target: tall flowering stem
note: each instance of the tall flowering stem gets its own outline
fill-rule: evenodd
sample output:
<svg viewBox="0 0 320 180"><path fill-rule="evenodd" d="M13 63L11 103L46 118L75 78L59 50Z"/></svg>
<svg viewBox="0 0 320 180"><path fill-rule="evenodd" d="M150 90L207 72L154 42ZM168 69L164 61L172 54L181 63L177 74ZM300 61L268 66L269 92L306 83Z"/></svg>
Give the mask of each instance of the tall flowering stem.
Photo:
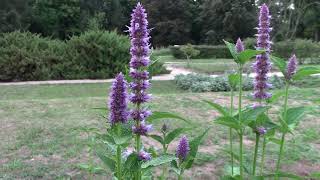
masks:
<svg viewBox="0 0 320 180"><path fill-rule="evenodd" d="M258 30L257 39L257 50L266 50L266 52L262 54L256 56L256 62L253 64L254 70L256 74L254 85L254 97L259 100L271 98L271 94L266 91L272 86L267 82L268 78L267 75L271 69L271 63L269 59L269 55L271 47L270 35L268 34L271 32L272 28L270 28L270 21L271 17L269 13L269 9L267 5L265 4L264 4L260 7L259 26L257 29Z"/></svg>
<svg viewBox="0 0 320 180"><path fill-rule="evenodd" d="M176 150L176 155L179 160L179 166L181 166L181 165L186 159L190 151L189 141L188 140L186 136L183 136L180 140ZM182 177L184 169L182 168L179 170L181 171L179 175L178 176L178 180L182 180Z"/></svg>
<svg viewBox="0 0 320 180"><path fill-rule="evenodd" d="M121 136L121 124L127 122L129 113L128 112L127 105L128 101L127 90L127 83L124 78L124 77L121 73L116 76L116 77L112 85L110 96L109 108L110 110L109 119L112 126L112 128L116 128L117 134L117 136ZM121 165L122 167L121 158L121 154L122 152L121 145L117 145L117 152L116 156L117 162L117 178L118 180L122 180L122 174Z"/></svg>
<svg viewBox="0 0 320 180"><path fill-rule="evenodd" d="M243 65L241 64L238 65L239 83L239 91L238 114L239 122L241 122L241 118L242 104L242 81ZM239 158L240 164L240 178L243 179L243 130L241 129L239 133L239 137L240 141L239 140L240 146ZM237 41L236 45L236 49L237 53L244 51L244 46L240 38Z"/></svg>
<svg viewBox="0 0 320 180"><path fill-rule="evenodd" d="M141 135L147 135L151 129L151 125L146 125L145 120L151 113L147 108L143 108L143 104L149 101L152 95L147 94L147 89L149 88L150 84L148 80L149 74L146 70L150 62L150 57L149 33L147 17L146 11L142 5L138 3L133 11L131 15L131 23L129 28L129 32L131 41L130 55L131 53L130 70L130 75L133 79L130 85L132 92L130 96L130 101L134 104L134 108L131 112L131 118L136 122L132 129L134 134L136 135L136 151L140 153L141 147ZM141 179L141 175L140 170L138 170L137 179Z"/></svg>
<svg viewBox="0 0 320 180"><path fill-rule="evenodd" d="M289 60L287 67L287 69L285 75L286 84L285 89L285 96L284 107L284 111L283 120L286 120L287 116L288 100L289 90L290 82L292 77L296 72L297 66L297 62L296 57L294 54ZM284 146L285 137L286 133L284 132L283 131L280 143L280 147L278 159L276 168L276 172L279 173L280 168L280 164L283 152ZM279 177L276 178L279 179Z"/></svg>

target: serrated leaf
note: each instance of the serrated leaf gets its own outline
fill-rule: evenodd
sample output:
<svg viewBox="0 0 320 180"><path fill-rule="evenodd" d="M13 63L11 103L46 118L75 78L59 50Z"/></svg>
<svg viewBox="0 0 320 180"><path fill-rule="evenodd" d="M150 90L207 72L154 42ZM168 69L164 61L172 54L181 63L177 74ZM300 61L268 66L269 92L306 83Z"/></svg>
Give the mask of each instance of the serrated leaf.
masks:
<svg viewBox="0 0 320 180"><path fill-rule="evenodd" d="M285 60L281 58L274 56L270 56L270 58L274 65L281 71L284 76L285 76L286 72L287 64Z"/></svg>
<svg viewBox="0 0 320 180"><path fill-rule="evenodd" d="M131 174L135 172L135 171L139 169L139 164L138 155L135 153L130 154L127 158L127 159L124 163L124 174Z"/></svg>
<svg viewBox="0 0 320 180"><path fill-rule="evenodd" d="M256 50L248 49L246 50L245 50L239 53L238 55L238 59L241 64L244 64L249 61L254 57L257 55L265 52L265 50Z"/></svg>
<svg viewBox="0 0 320 180"><path fill-rule="evenodd" d="M228 77L228 81L230 85L234 90L239 83L239 76L240 78L239 74L229 74Z"/></svg>
<svg viewBox="0 0 320 180"><path fill-rule="evenodd" d="M292 129L296 126L297 126L299 122L303 117L305 114L305 109L306 111L305 107L294 107L296 108L291 108L287 110L286 118L286 122L290 128L291 129Z"/></svg>
<svg viewBox="0 0 320 180"><path fill-rule="evenodd" d="M163 138L161 136L155 135L150 135L148 136L155 140L159 142L161 144L165 143L164 142Z"/></svg>
<svg viewBox="0 0 320 180"><path fill-rule="evenodd" d="M237 119L234 118L229 116L221 116L223 117L219 117L213 122L215 123L226 126L227 127L237 130L238 130L242 127L241 126L237 120Z"/></svg>
<svg viewBox="0 0 320 180"><path fill-rule="evenodd" d="M96 153L97 155L103 163L105 165L112 171L114 171L115 170L116 162L111 158L102 152L101 151L97 151Z"/></svg>
<svg viewBox="0 0 320 180"><path fill-rule="evenodd" d="M175 119L185 121L183 122L191 123L190 121L184 118L183 118L180 116L173 113L167 112L153 112L152 115L147 118L147 121L151 123L155 120L164 119Z"/></svg>
<svg viewBox="0 0 320 180"><path fill-rule="evenodd" d="M247 108L242 111L241 116L241 123L244 125L246 125L253 121L255 121L259 115L267 111L270 107L268 106L264 106L260 107L252 108ZM238 117L238 114L235 116Z"/></svg>
<svg viewBox="0 0 320 180"><path fill-rule="evenodd" d="M165 144L169 144L177 137L184 132L190 129L188 128L179 128L175 129L169 133L168 134L165 139Z"/></svg>
<svg viewBox="0 0 320 180"><path fill-rule="evenodd" d="M163 155L159 157L154 158L149 161L145 162L141 165L142 168L146 168L150 166L158 166L163 164L168 163L172 161L177 159L177 157L173 155L171 155L165 154L167 155Z"/></svg>
<svg viewBox="0 0 320 180"><path fill-rule="evenodd" d="M202 100L205 102L216 110L222 115L225 116L229 116L229 112L227 108L225 108L218 104L207 100Z"/></svg>
<svg viewBox="0 0 320 180"><path fill-rule="evenodd" d="M170 166L173 171L178 175L180 174L180 169L178 167L177 161L171 161Z"/></svg>
<svg viewBox="0 0 320 180"><path fill-rule="evenodd" d="M294 74L292 78L293 80L297 80L302 79L302 78L313 74L317 74L320 73L320 68L312 67L302 67L304 68L300 68L296 73L297 74Z"/></svg>
<svg viewBox="0 0 320 180"><path fill-rule="evenodd" d="M191 141L190 140L189 146L190 144L190 151L187 158L185 166L185 169L187 169L191 168L198 151L198 148L201 143L203 138L207 133L209 130L209 128L205 130L202 134L195 138Z"/></svg>
<svg viewBox="0 0 320 180"><path fill-rule="evenodd" d="M236 50L235 45L224 40L223 40L229 50L229 51L231 54L233 58L236 63L239 63L239 61L237 57L237 53Z"/></svg>

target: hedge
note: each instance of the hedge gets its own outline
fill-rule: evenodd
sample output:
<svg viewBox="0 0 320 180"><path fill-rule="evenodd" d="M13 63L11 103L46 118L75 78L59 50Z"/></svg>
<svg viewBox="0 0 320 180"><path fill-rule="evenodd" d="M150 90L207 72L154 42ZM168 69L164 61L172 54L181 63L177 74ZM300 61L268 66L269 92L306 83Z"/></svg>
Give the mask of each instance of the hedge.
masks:
<svg viewBox="0 0 320 180"><path fill-rule="evenodd" d="M193 45L193 49L194 48L200 51L200 54L197 56L193 57L194 59L209 58L232 58L228 49L223 45L212 46L206 45ZM183 46L177 45L173 46L170 46L170 51L171 49L172 55L176 58L180 59L184 59L186 58L182 51L179 49Z"/></svg>
<svg viewBox="0 0 320 180"><path fill-rule="evenodd" d="M275 42L272 46L272 53L277 56L285 58L289 58L294 52L296 54L299 60L300 64L305 63L307 58L311 63L320 63L320 43L314 42L310 40L302 39L295 39L297 40L292 40ZM196 59L203 58L232 58L226 46L222 45L211 46L209 45L193 45L194 48L200 51L199 55L192 58ZM173 56L178 59L185 59L186 57L180 49L183 45L176 45L170 47ZM251 48L251 49L255 48L256 39L252 38L248 38L244 41L246 48Z"/></svg>

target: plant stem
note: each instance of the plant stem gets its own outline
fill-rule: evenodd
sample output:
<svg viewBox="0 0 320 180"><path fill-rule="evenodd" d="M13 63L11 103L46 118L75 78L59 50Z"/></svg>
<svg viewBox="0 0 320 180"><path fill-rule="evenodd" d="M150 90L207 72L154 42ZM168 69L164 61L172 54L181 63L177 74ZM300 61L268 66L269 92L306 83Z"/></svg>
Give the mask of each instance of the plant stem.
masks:
<svg viewBox="0 0 320 180"><path fill-rule="evenodd" d="M238 119L240 124L241 122L241 116L242 100L242 72L243 68L242 65L239 65L239 94L238 111ZM240 135L240 152L239 156L240 164L240 180L244 179L243 178L243 131L241 128L240 132L239 137Z"/></svg>
<svg viewBox="0 0 320 180"><path fill-rule="evenodd" d="M285 138L286 133L284 132L283 131L280 145L280 149L277 163L276 170L277 174L279 173L280 167L281 158L283 153L284 144ZM289 84L290 83L286 82L285 91L285 95L284 110L283 121L287 122L286 121L287 117L286 118L287 114L287 110L288 100L289 88ZM278 180L278 175L277 178Z"/></svg>
<svg viewBox="0 0 320 180"><path fill-rule="evenodd" d="M140 144L141 138L139 134L136 134L136 150L138 154L140 150L141 149ZM136 177L137 175L136 179L139 180L141 179L141 169L140 164L138 167ZM139 127L140 125L140 121L136 121L136 126Z"/></svg>
<svg viewBox="0 0 320 180"><path fill-rule="evenodd" d="M234 171L234 163L233 148L233 141L232 128L230 128L229 131L230 144L231 160L231 171L232 169L231 173L233 177ZM231 89L231 98L230 107L231 105L230 110L230 115L233 116L233 97L234 95L232 87Z"/></svg>
<svg viewBox="0 0 320 180"><path fill-rule="evenodd" d="M266 142L266 137L264 137L263 140L262 155L261 162L260 175L264 174L263 173L264 165L265 154Z"/></svg>
<svg viewBox="0 0 320 180"><path fill-rule="evenodd" d="M254 156L253 165L252 170L253 168L253 176L255 176L256 168L257 157L259 146L260 135L257 133L256 132L256 136L255 149Z"/></svg>
<svg viewBox="0 0 320 180"><path fill-rule="evenodd" d="M121 167L121 145L118 145L117 148L117 178L118 180L122 180ZM120 136L121 136L121 125L119 122L117 125L117 135Z"/></svg>
<svg viewBox="0 0 320 180"><path fill-rule="evenodd" d="M168 165L164 164L162 170L162 174L161 179L164 180L166 179L166 176L167 166ZM163 154L166 154L167 152L167 147L165 143L161 144L163 145ZM166 135L167 134L163 133L163 139L166 139Z"/></svg>
<svg viewBox="0 0 320 180"><path fill-rule="evenodd" d="M184 178L182 177L184 170L182 168L181 171L179 175L178 176L178 180L182 180Z"/></svg>

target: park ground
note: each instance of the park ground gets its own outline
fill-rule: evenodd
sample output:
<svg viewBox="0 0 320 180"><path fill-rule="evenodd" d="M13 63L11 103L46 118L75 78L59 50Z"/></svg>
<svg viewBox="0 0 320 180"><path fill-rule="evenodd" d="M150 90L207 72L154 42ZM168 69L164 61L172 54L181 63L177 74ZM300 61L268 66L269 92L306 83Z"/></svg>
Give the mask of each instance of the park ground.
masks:
<svg viewBox="0 0 320 180"><path fill-rule="evenodd" d="M97 83L93 84L75 84L0 86L0 129L0 179L88 179L88 174L79 168L77 164L86 163L90 158L87 146L87 136L78 129L91 127L98 128L103 131L107 120L102 116L108 113L94 108L101 107L106 107L110 83ZM228 172L229 167L228 156L224 151L228 146L228 130L213 123L214 118L218 116L217 112L211 109L202 100L207 99L227 106L229 102L229 92L207 93L193 93L176 88L174 81L153 81L151 91L154 97L149 107L154 111L167 111L176 113L192 121L192 125L175 120L167 120L154 122L154 133L158 133L163 122L169 123L170 128L190 126L199 130L186 133L191 139L207 127L211 127L208 135L202 143L193 169L186 172L187 176L193 179L211 179L216 178ZM287 135L287 142L282 169L303 176L320 171L320 117L320 87L319 79L303 80L290 90L290 97L289 102L290 106L305 106L309 108L308 114L293 135ZM266 167L269 172L273 171L278 150L278 145L271 143L267 145L267 155ZM252 158L254 139L254 134L248 130L245 142L246 158ZM282 98L270 112L276 122L276 114L282 106ZM255 102L250 97L251 92L245 92L245 105L251 105ZM160 144L152 140L144 139L146 145L160 148ZM181 60L170 59L166 56L161 56L163 62L178 62ZM176 142L168 149L173 153L175 148ZM96 175L95 179L104 179L105 175ZM103 165L95 156L95 164ZM198 61L209 62L213 66L210 59Z"/></svg>

